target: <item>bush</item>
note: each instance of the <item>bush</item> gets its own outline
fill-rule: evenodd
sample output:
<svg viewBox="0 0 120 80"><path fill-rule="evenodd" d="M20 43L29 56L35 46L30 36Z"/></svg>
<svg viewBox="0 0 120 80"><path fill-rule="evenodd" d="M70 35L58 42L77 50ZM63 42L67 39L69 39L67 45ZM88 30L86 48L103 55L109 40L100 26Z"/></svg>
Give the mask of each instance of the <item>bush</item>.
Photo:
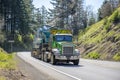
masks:
<svg viewBox="0 0 120 80"><path fill-rule="evenodd" d="M17 36L18 37L18 41L21 42L22 42L22 37L19 33Z"/></svg>
<svg viewBox="0 0 120 80"><path fill-rule="evenodd" d="M85 57L86 58L96 59L100 58L100 54L96 52L92 52L88 53Z"/></svg>
<svg viewBox="0 0 120 80"><path fill-rule="evenodd" d="M32 41L34 39L34 35L33 34L29 34L31 35L29 36Z"/></svg>
<svg viewBox="0 0 120 80"><path fill-rule="evenodd" d="M105 28L107 30L109 30L111 24L110 20L107 19L106 21Z"/></svg>
<svg viewBox="0 0 120 80"><path fill-rule="evenodd" d="M119 21L120 19L120 12L118 10L114 12L110 19L111 19L112 22L115 23Z"/></svg>
<svg viewBox="0 0 120 80"><path fill-rule="evenodd" d="M120 61L120 52L118 53L113 56L113 60L118 61Z"/></svg>
<svg viewBox="0 0 120 80"><path fill-rule="evenodd" d="M108 20L108 17L105 17L104 22L103 24L106 25Z"/></svg>
<svg viewBox="0 0 120 80"><path fill-rule="evenodd" d="M18 43L18 44L23 42L23 38L22 35L18 34L15 34L15 42Z"/></svg>
<svg viewBox="0 0 120 80"><path fill-rule="evenodd" d="M109 30L109 28L112 23L116 23L120 21L120 13L119 9L115 11L110 17L111 18L107 18L107 16L104 20L105 29L108 30Z"/></svg>
<svg viewBox="0 0 120 80"><path fill-rule="evenodd" d="M27 34L29 35L25 35L23 39L24 44L25 43L30 43L28 44L32 43L34 36L31 34Z"/></svg>

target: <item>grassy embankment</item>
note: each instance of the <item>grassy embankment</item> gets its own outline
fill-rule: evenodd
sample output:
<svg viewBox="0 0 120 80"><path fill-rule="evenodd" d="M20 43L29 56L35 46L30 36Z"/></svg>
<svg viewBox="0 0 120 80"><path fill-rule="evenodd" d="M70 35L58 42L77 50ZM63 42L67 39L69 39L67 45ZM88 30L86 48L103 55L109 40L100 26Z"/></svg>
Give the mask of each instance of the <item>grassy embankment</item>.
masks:
<svg viewBox="0 0 120 80"><path fill-rule="evenodd" d="M115 11L114 11L112 15L108 17L107 17L99 22L98 22L95 24L87 28L85 31L81 32L80 31L79 38L79 49L80 47L82 57L87 58L96 59L111 60L120 61L120 8L119 8Z"/></svg>
<svg viewBox="0 0 120 80"><path fill-rule="evenodd" d="M16 64L13 58L14 58L14 54L7 54L7 52L5 52L1 47L0 50L0 71L5 70L12 70L16 69ZM0 80L6 80L4 76L0 76Z"/></svg>

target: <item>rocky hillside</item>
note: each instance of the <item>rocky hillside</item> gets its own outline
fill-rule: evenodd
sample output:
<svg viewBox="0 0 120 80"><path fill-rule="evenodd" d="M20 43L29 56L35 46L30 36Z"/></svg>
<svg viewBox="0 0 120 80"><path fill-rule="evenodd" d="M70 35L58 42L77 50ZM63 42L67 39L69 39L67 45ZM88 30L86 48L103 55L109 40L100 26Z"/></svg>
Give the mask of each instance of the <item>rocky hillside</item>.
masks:
<svg viewBox="0 0 120 80"><path fill-rule="evenodd" d="M80 33L79 38L78 42L79 40L78 48L79 48L81 52L81 56L85 58L100 59L107 60L111 60L120 61L120 8L119 8L115 11L114 11L112 15L108 17L107 17L101 21L87 28L85 31L81 32Z"/></svg>

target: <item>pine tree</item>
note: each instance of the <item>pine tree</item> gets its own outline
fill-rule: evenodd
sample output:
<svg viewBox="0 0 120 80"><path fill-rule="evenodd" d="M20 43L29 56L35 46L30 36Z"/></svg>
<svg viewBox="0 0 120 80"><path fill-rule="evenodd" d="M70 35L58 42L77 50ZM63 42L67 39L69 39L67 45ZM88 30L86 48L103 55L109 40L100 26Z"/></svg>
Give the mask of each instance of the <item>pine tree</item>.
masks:
<svg viewBox="0 0 120 80"><path fill-rule="evenodd" d="M73 15L74 13L75 15L75 9L77 0L52 0L51 4L52 3L54 7L55 8L52 10L50 11L54 14L54 18L52 18L56 20L56 22L54 21L55 22L55 26L59 26L61 28L69 28L70 24L71 26L71 21L70 21Z"/></svg>
<svg viewBox="0 0 120 80"><path fill-rule="evenodd" d="M98 11L98 20L100 20L106 17L107 16L111 15L114 11L115 9L119 7L119 0L105 0L103 3L103 4L99 10Z"/></svg>
<svg viewBox="0 0 120 80"><path fill-rule="evenodd" d="M80 29L84 29L85 28L87 23L86 22L86 15L85 11L83 7L83 1L85 0L79 0L75 3L77 3L76 6L75 11L76 9L76 12L73 17L73 21L72 24L73 30L75 33L73 34L78 34L78 33Z"/></svg>
<svg viewBox="0 0 120 80"><path fill-rule="evenodd" d="M15 43L14 43L16 46L20 44L19 42L18 44L16 37L17 39L18 34L22 36L22 38L25 38L25 37L31 33L30 27L30 23L32 16L31 18L32 5L33 7L32 2L32 0L0 0L0 14L1 12L3 19L4 17L4 23L3 30L5 34L6 40L6 41L8 40L15 40ZM23 43L25 43L24 39L23 40ZM6 44L8 42L5 42L5 43Z"/></svg>

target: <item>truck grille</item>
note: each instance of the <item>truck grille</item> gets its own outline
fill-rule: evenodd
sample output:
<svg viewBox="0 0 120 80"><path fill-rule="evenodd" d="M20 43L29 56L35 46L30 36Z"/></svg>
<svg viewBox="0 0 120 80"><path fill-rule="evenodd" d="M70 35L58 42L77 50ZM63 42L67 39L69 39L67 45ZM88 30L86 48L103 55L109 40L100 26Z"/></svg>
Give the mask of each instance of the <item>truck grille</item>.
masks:
<svg viewBox="0 0 120 80"><path fill-rule="evenodd" d="M73 54L73 47L63 47L63 55L68 56L74 55Z"/></svg>

